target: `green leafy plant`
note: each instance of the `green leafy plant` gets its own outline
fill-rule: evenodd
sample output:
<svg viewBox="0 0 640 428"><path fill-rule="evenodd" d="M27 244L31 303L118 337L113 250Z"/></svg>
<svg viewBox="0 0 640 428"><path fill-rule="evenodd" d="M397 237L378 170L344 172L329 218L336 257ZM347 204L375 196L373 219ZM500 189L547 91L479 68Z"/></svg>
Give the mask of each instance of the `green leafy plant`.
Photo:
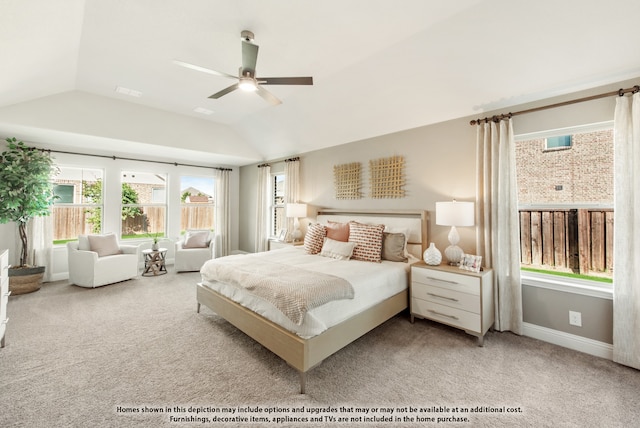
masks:
<svg viewBox="0 0 640 428"><path fill-rule="evenodd" d="M16 222L22 246L20 256L20 267L27 267L27 257L29 250L29 245L26 230L26 224L33 217L49 215L51 206L56 198L53 192L52 176L56 173L57 169L51 157L43 151L32 147L27 147L22 141L18 141L14 138L7 138L8 147L0 156L0 223Z"/></svg>

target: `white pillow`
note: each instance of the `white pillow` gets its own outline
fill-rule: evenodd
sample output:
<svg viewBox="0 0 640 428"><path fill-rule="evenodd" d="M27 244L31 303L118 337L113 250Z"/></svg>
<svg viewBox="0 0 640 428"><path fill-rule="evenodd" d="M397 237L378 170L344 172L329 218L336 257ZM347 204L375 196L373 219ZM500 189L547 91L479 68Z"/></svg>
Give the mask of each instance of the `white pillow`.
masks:
<svg viewBox="0 0 640 428"><path fill-rule="evenodd" d="M101 257L118 254L121 254L122 252L119 247L116 235L114 234L107 234L105 235L88 235L88 239L91 251L98 253L98 257Z"/></svg>
<svg viewBox="0 0 640 428"><path fill-rule="evenodd" d="M185 238L182 248L205 248L209 246L210 231L188 231Z"/></svg>
<svg viewBox="0 0 640 428"><path fill-rule="evenodd" d="M323 246L320 255L326 257L332 258L340 260L349 260L351 257L356 244L352 242L347 242L337 241L330 238L325 237Z"/></svg>

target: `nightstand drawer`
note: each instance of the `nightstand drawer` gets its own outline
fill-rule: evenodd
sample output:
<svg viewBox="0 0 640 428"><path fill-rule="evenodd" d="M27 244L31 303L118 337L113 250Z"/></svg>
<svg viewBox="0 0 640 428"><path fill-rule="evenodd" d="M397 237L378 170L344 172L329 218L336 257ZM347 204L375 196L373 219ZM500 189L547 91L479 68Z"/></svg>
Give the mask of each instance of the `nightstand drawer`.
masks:
<svg viewBox="0 0 640 428"><path fill-rule="evenodd" d="M460 274L455 274L448 272L441 271L433 269L413 268L411 272L412 278L412 282L416 282L443 288L450 288L450 289L466 293L480 295L480 282L477 276L464 275L462 270Z"/></svg>
<svg viewBox="0 0 640 428"><path fill-rule="evenodd" d="M480 332L481 326L481 319L479 314L458 309L425 300L412 298L412 313L422 317L474 332Z"/></svg>
<svg viewBox="0 0 640 428"><path fill-rule="evenodd" d="M444 288L413 282L411 293L412 297L437 303L475 313L479 313L480 309L480 296L476 294L463 293L449 288Z"/></svg>

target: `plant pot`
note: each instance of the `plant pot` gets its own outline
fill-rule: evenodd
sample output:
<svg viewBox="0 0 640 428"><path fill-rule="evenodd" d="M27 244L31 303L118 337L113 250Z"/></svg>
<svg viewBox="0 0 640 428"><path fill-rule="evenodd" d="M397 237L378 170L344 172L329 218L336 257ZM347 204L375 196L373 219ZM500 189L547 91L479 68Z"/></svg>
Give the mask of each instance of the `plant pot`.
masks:
<svg viewBox="0 0 640 428"><path fill-rule="evenodd" d="M10 267L8 271L9 281L9 288L12 295L16 295L30 293L39 290L41 287L45 270L45 266L34 266L30 267Z"/></svg>

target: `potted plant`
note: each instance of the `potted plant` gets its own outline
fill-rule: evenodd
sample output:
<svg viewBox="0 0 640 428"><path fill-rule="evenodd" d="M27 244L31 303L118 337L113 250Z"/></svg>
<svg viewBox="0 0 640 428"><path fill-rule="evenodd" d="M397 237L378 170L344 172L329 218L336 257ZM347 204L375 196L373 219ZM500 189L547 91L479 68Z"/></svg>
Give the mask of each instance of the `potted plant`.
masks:
<svg viewBox="0 0 640 428"><path fill-rule="evenodd" d="M54 162L48 154L38 149L26 146L22 141L18 141L14 138L6 138L8 147L0 156L0 223L17 222L21 244L19 266L9 266L10 288L13 294L22 294L40 289L45 266L28 266L27 257L29 253L29 245L26 230L27 223L32 217L50 215L49 209L55 198L53 191L53 184L51 178L55 170Z"/></svg>
<svg viewBox="0 0 640 428"><path fill-rule="evenodd" d="M159 247L159 242L161 235L161 233L158 232L154 233L149 233L146 235L152 239L152 245L151 249L154 251L157 251Z"/></svg>

